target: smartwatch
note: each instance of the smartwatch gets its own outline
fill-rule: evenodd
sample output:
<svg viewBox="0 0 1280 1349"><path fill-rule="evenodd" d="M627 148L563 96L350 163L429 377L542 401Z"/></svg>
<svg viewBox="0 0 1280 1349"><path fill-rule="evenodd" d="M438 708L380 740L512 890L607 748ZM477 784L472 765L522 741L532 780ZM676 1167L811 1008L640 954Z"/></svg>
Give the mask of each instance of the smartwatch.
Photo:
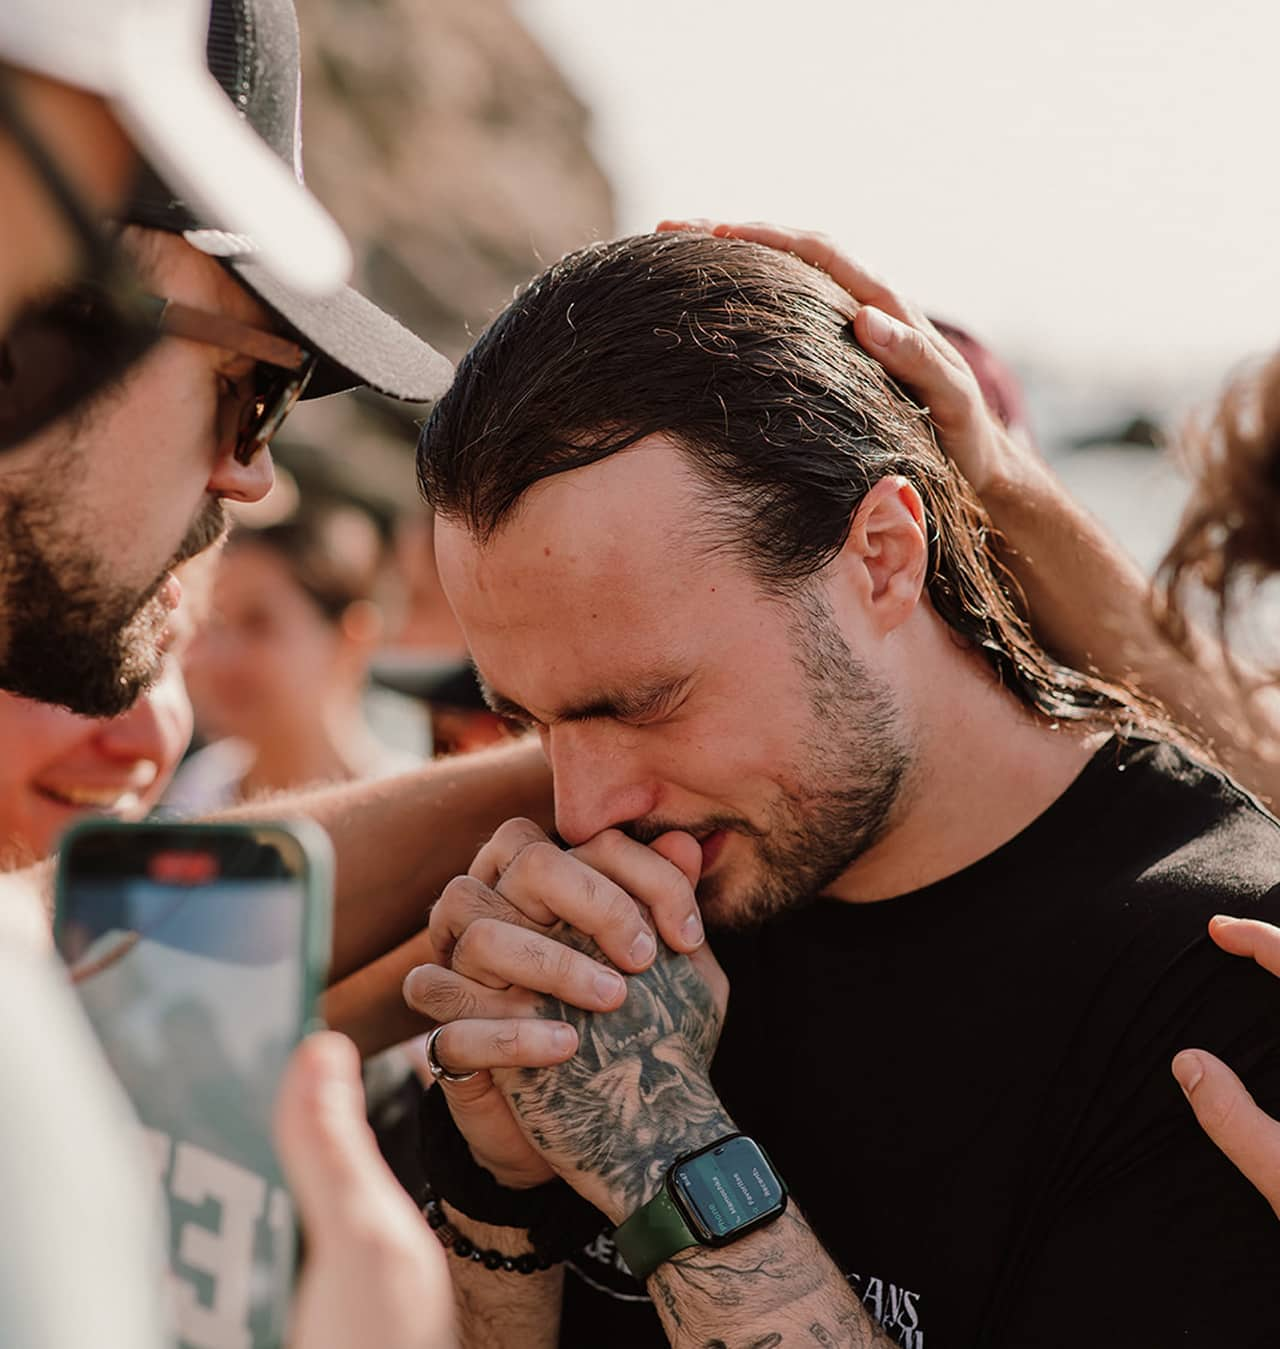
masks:
<svg viewBox="0 0 1280 1349"><path fill-rule="evenodd" d="M738 1132L679 1158L671 1167L658 1194L628 1218L614 1232L615 1247L635 1277L643 1283L656 1268L682 1250L696 1245L718 1247L731 1243L781 1216L787 1206L787 1189L758 1143Z"/></svg>

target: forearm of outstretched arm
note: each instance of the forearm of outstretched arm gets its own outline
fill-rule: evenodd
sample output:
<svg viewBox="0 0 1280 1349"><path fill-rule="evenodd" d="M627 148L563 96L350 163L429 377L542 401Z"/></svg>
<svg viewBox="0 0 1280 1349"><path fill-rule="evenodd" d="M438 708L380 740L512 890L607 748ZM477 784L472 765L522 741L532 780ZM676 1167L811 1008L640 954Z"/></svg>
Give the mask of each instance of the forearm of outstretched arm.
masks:
<svg viewBox="0 0 1280 1349"><path fill-rule="evenodd" d="M558 1344L563 1290L563 1265L528 1275L488 1269L483 1263L451 1256L450 1265L457 1311L460 1349L516 1349L553 1349ZM517 1256L531 1249L526 1232L475 1223L446 1205L444 1210L452 1225L478 1248Z"/></svg>
<svg viewBox="0 0 1280 1349"><path fill-rule="evenodd" d="M220 818L238 820L307 816L323 826L333 840L336 857L334 935L330 977L334 983L378 958L423 928L431 904L451 878L466 871L479 848L504 820L525 815L546 828L551 826L550 773L536 740L523 742L433 763L416 772L383 781L347 784L279 797L232 810Z"/></svg>
<svg viewBox="0 0 1280 1349"><path fill-rule="evenodd" d="M1265 696L1246 707L1238 678L1226 662L1221 645L1203 633L1195 634L1190 652L1178 651L1158 628L1152 609L1149 584L1140 570L1096 520L1072 498L1048 466L1029 460L983 488L983 501L1008 545L1006 559L1025 593L1035 629L1046 646L1072 665L1113 679L1129 681L1162 704L1174 718L1210 749L1241 783L1271 804L1280 802L1280 765L1259 750L1260 731L1280 732L1280 708Z"/></svg>
<svg viewBox="0 0 1280 1349"><path fill-rule="evenodd" d="M792 1207L778 1221L724 1248L687 1250L659 1268L649 1280L649 1290L674 1349L856 1349L893 1349L894 1342L869 1315L800 1214Z"/></svg>
<svg viewBox="0 0 1280 1349"><path fill-rule="evenodd" d="M402 994L403 980L410 970L420 964L435 963L437 958L428 932L424 929L397 947L328 988L323 998L323 1011L327 1025L350 1036L363 1056L367 1057L431 1029L434 1023L409 1007Z"/></svg>

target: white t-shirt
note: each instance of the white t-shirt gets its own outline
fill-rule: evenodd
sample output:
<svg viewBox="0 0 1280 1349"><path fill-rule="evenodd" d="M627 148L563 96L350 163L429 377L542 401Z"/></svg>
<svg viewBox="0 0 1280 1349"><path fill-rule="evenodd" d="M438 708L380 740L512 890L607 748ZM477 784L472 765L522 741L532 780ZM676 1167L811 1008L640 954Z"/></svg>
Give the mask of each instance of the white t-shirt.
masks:
<svg viewBox="0 0 1280 1349"><path fill-rule="evenodd" d="M0 1193L5 1201L0 1227L0 1345L36 1349L155 1349L167 1343L162 1292L165 1285L164 1212L156 1174L145 1154L137 1119L105 1061L61 969L51 955L34 952L0 934L0 1078L4 1099L0 1117Z"/></svg>

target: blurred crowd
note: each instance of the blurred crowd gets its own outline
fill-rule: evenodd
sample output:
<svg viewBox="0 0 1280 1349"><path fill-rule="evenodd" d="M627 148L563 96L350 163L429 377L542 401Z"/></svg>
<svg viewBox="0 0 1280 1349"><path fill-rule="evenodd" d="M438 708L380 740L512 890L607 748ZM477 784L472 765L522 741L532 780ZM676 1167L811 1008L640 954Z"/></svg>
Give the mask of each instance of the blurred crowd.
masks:
<svg viewBox="0 0 1280 1349"><path fill-rule="evenodd" d="M327 1017L266 1092L277 1097L273 1129L305 1238L288 1342L294 1346L1273 1343L1280 1318L1280 795L1270 672L1239 634L1259 619L1256 585L1280 568L1280 364L1242 376L1183 443L1197 493L1154 583L1074 504L1037 453L1017 377L998 354L954 323L932 320L819 234L670 220L654 235L585 250L551 266L491 326L458 368L347 283L352 258L341 232L301 179L299 40L291 0L7 0L0 16L0 1073L15 1104L1 1130L6 1214L0 1236L0 1345L136 1348L249 1343L215 1291L186 1328L169 1325L147 1160L128 1106L49 953L48 861L73 822L311 817L332 835L338 864ZM298 401L360 390L414 409L435 405L419 441L418 478L390 506L358 473L328 474L303 437L274 441ZM794 1201L761 1221L703 1240L684 1211L653 1218L705 1149L752 1132L789 1180ZM971 1138L947 1196L949 1239L915 1246L890 1191L928 1154L927 1126ZM224 1109L200 1084L232 1075L198 1004L175 1006L165 1022L172 1119ZM868 1006L837 1032L864 980L885 1018L910 1027L863 1082L919 1080L885 1102L881 1133L853 1123ZM1080 1020L1033 1033L1014 968ZM954 1041L941 1021L986 991L999 1005ZM706 456L688 474L646 445L670 435ZM709 525L710 542L689 566L675 508ZM859 550L857 579L820 596L809 584ZM885 915L883 927L836 928L840 904ZM1024 918L1041 885L1068 918ZM964 1149L940 1144L929 1165L954 1178ZM947 936L940 886L972 917ZM694 674L673 669L695 638L710 652ZM1011 902L993 918L968 908L985 889ZM715 710L683 725L679 708L702 696ZM917 905L900 936L886 911ZM732 373L698 363L733 352Z"/></svg>

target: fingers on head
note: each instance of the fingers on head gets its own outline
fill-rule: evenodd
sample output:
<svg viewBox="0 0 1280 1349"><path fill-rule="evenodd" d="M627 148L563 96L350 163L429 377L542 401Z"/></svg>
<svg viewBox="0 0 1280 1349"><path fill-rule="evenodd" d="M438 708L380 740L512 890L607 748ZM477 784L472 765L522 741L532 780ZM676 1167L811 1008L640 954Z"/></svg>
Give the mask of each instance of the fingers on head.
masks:
<svg viewBox="0 0 1280 1349"><path fill-rule="evenodd" d="M880 313L874 308L863 307L854 320L855 333L861 345L895 378L909 386L919 400L927 406L934 421L945 425L962 424L982 405L982 395L975 378L966 365L954 363L929 336L919 328Z"/></svg>

